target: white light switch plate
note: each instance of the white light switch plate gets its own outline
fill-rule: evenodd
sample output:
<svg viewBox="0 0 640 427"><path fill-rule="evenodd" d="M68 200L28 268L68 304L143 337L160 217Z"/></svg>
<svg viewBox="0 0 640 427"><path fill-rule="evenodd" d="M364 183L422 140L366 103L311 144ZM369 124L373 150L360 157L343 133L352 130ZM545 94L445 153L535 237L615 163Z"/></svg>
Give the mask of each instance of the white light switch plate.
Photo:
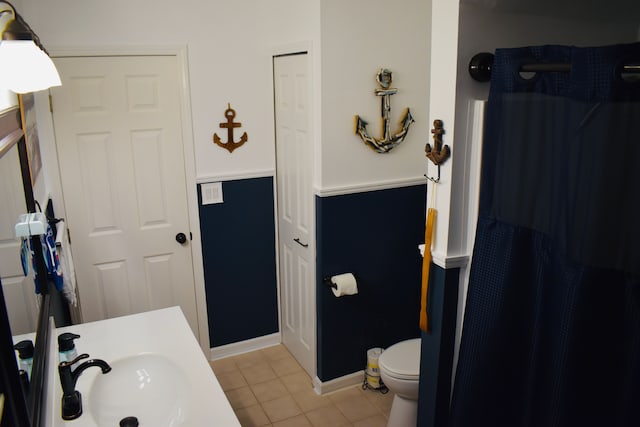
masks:
<svg viewBox="0 0 640 427"><path fill-rule="evenodd" d="M201 184L202 205L206 205L213 204L223 203L222 182L216 182L212 183Z"/></svg>

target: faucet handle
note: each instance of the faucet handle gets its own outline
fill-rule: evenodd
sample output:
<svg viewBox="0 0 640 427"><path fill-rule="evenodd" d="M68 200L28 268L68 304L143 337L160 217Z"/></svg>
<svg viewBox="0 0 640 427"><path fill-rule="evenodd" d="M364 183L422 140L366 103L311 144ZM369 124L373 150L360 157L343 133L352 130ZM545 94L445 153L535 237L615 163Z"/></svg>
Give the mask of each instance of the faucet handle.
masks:
<svg viewBox="0 0 640 427"><path fill-rule="evenodd" d="M72 366L73 365L77 362L81 360L86 359L90 357L88 353L83 353L78 356L74 359L70 361L66 361L62 362L59 363L59 368L63 368Z"/></svg>

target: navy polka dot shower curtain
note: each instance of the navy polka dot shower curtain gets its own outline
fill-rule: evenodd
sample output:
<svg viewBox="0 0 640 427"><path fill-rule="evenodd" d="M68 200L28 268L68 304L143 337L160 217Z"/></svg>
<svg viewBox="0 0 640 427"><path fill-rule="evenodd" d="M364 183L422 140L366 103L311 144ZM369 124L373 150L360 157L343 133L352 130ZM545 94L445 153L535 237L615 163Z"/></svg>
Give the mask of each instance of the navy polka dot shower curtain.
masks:
<svg viewBox="0 0 640 427"><path fill-rule="evenodd" d="M625 65L640 63L640 43L592 48L545 46L497 50L492 69L491 87L486 116L479 218L449 423L450 427L505 427L640 426L640 74L627 72ZM520 65L532 63L572 64L569 72L539 72L532 76L519 73Z"/></svg>

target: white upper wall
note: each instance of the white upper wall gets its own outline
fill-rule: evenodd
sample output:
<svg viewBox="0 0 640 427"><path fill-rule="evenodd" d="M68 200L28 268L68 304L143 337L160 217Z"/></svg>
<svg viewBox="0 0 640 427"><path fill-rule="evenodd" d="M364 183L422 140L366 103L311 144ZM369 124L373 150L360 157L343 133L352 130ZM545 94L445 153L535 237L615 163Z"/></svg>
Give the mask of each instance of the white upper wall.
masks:
<svg viewBox="0 0 640 427"><path fill-rule="evenodd" d="M188 46L188 51L196 172L198 179L218 178L272 173L275 167L271 55L288 50L310 49L314 82L314 126L315 160L314 185L318 190L420 179L424 172L424 146L429 135L428 104L430 25L430 2L421 0L401 0L391 4L381 0L245 0L237 2L203 2L188 0L182 2L113 0L108 2L95 0L73 1L22 0L25 17L52 53L76 49L100 51L109 48ZM372 94L376 87L375 74L382 66L392 70L398 93L392 97L392 132L396 132L400 115L409 106L416 121L404 143L386 155L378 154L367 148L353 132L353 118L357 113L370 122L370 133L378 138L380 134L380 99ZM231 154L211 143L213 132L219 132L227 102L231 104L250 139L245 145Z"/></svg>
<svg viewBox="0 0 640 427"><path fill-rule="evenodd" d="M22 0L24 16L53 55L58 51L78 50L99 52L108 48L169 47L187 47L196 169L197 177L202 179L261 173L272 173L275 167L272 82L271 77L271 54L280 46L297 42L317 43L319 36L319 0L255 0L206 2L190 0L175 3L169 1L87 0L80 1L69 0ZM247 132L250 140L232 154L212 143L213 132L220 132L219 123L225 121L224 112L230 102L237 114L235 120L242 123L242 130Z"/></svg>
<svg viewBox="0 0 640 427"><path fill-rule="evenodd" d="M322 66L322 138L320 150L322 158L321 188L327 190L386 182L404 181L423 177L426 162L424 147L430 134L428 119L431 2L422 0L404 0L391 2L384 0L321 0ZM354 132L354 116L359 115L369 123L368 129L371 136L381 138L381 115L380 98L373 94L378 86L374 78L380 68L389 68L393 74L393 85L399 92L391 97L391 132L396 134L403 111L409 107L415 120L404 142L388 153L379 154L367 147Z"/></svg>

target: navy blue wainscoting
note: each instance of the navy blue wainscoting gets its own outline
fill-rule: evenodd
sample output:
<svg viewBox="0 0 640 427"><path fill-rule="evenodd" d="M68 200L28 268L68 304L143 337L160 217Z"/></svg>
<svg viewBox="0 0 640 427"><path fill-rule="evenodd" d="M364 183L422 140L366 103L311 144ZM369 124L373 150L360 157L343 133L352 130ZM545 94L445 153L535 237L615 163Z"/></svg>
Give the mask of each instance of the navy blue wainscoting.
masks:
<svg viewBox="0 0 640 427"><path fill-rule="evenodd" d="M373 347L386 347L402 340L419 337L419 307L422 259L417 246L424 241L426 185L417 185L408 187L328 197L316 197L317 249L317 370L319 379L326 381L362 370L366 364L366 350ZM322 278L346 272L353 272L358 282L359 294L352 296L335 297L328 286L323 285Z"/></svg>
<svg viewBox="0 0 640 427"><path fill-rule="evenodd" d="M421 333L421 362L419 392L418 425L422 427L445 427L448 421L449 407L452 382L452 373L459 285L459 269L444 269L431 263L429 286L429 313L430 333Z"/></svg>
<svg viewBox="0 0 640 427"><path fill-rule="evenodd" d="M210 344L214 347L250 339L278 332L278 316L276 270L276 260L273 177L267 177L223 182L222 189L224 202L220 204L199 205L206 295L209 324ZM201 190L199 186L198 196L201 202Z"/></svg>

